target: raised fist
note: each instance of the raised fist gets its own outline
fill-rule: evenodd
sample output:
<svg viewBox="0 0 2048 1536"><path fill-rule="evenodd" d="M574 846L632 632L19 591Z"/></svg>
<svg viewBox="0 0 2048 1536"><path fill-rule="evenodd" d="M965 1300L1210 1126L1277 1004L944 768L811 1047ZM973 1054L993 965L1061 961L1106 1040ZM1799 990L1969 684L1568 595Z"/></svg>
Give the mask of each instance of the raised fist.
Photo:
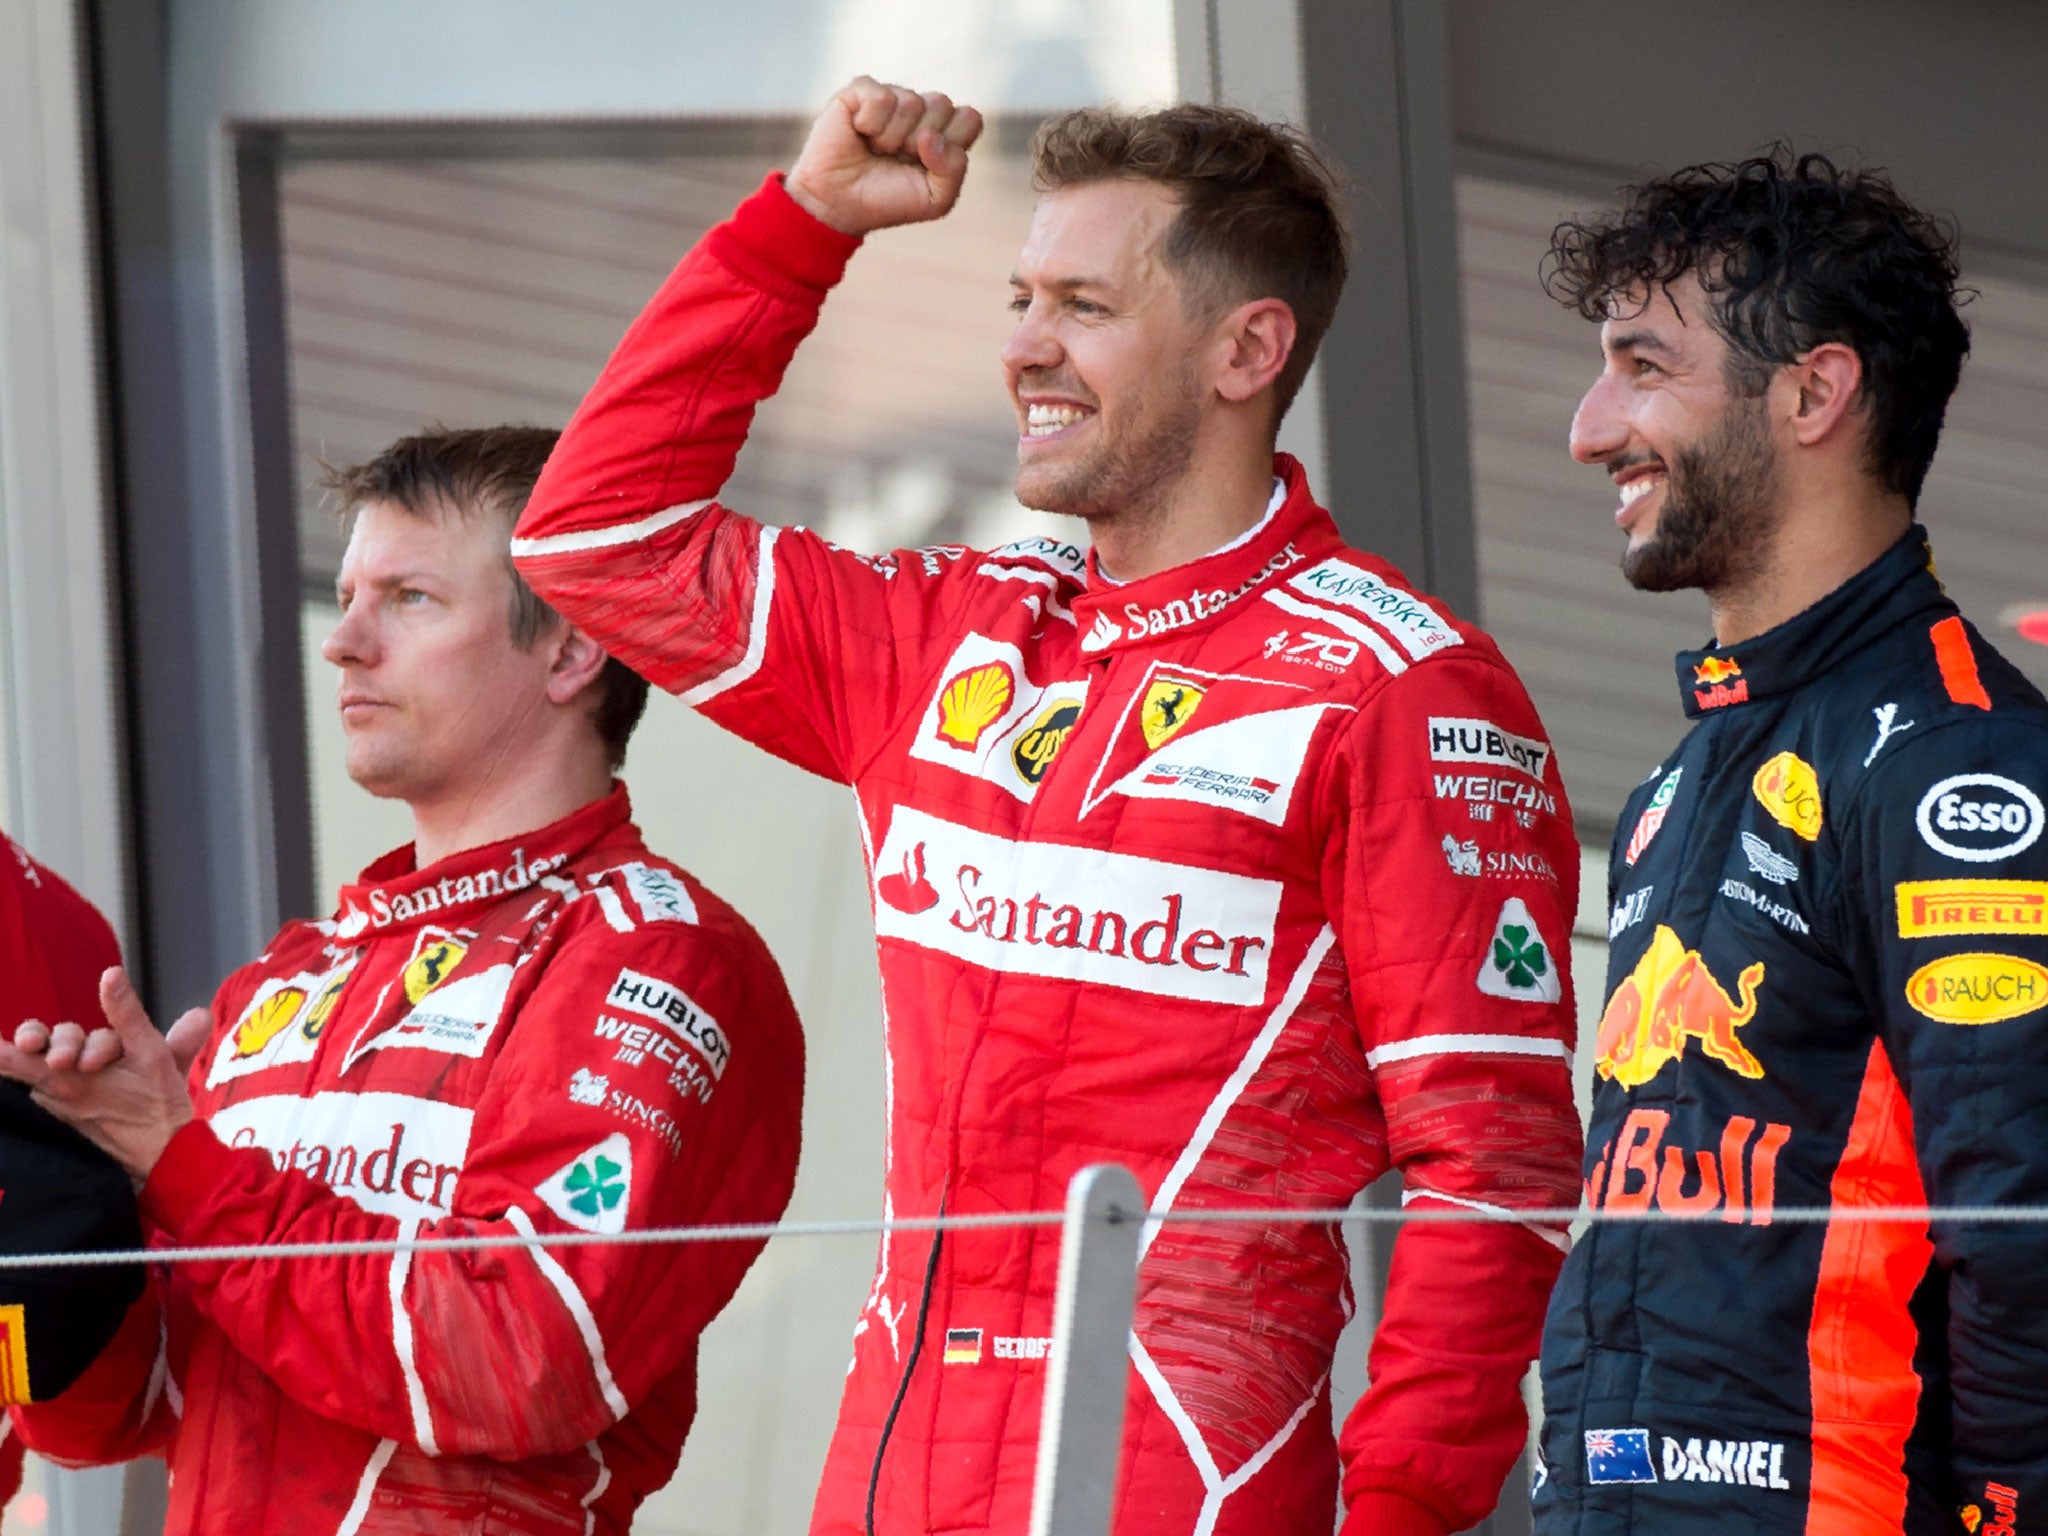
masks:
<svg viewBox="0 0 2048 1536"><path fill-rule="evenodd" d="M981 134L984 119L973 107L957 107L944 93L920 93L860 76L840 91L817 119L785 184L792 197L816 218L848 235L861 236L878 229L939 218L953 207L966 173L968 149Z"/></svg>

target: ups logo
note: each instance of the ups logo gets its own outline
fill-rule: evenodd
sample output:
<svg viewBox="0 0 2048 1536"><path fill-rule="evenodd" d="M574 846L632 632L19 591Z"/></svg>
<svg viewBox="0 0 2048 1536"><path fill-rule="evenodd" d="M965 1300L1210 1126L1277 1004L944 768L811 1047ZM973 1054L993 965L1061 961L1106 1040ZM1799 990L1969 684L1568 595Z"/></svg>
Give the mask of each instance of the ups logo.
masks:
<svg viewBox="0 0 2048 1536"><path fill-rule="evenodd" d="M1078 701L1064 700L1049 706L1017 739L1012 749L1012 759L1019 776L1028 784L1037 785L1081 715L1081 705Z"/></svg>

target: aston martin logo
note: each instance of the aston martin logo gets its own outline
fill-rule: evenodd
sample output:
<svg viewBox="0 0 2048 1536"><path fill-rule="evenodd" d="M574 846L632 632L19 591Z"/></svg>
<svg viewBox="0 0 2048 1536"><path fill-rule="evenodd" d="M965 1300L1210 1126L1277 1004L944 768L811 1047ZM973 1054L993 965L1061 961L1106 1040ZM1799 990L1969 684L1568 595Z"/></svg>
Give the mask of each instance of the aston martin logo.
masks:
<svg viewBox="0 0 2048 1536"><path fill-rule="evenodd" d="M1763 839L1748 831L1739 834L1751 870L1767 882L1781 886L1798 880L1798 869L1794 862L1775 851Z"/></svg>

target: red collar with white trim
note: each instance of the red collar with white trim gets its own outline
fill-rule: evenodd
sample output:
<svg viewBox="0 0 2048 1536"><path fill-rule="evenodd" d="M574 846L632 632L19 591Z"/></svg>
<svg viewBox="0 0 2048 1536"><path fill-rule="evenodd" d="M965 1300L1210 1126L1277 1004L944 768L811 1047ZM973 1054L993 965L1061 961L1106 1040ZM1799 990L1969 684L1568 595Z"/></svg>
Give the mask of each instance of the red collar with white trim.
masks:
<svg viewBox="0 0 2048 1536"><path fill-rule="evenodd" d="M608 794L544 828L447 857L423 870L417 869L415 847L410 843L377 859L340 893L332 925L335 938L345 942L380 934L405 932L428 921L446 925L533 886L630 821L631 807L624 783L616 783Z"/></svg>
<svg viewBox="0 0 2048 1536"><path fill-rule="evenodd" d="M1089 562L1090 587L1071 602L1083 654L1096 657L1207 627L1280 576L1343 547L1343 541L1328 513L1314 501L1299 462L1284 454L1275 456L1275 472L1285 484L1285 497L1278 511L1255 535L1243 543L1142 579L1115 585L1097 581L1093 552Z"/></svg>

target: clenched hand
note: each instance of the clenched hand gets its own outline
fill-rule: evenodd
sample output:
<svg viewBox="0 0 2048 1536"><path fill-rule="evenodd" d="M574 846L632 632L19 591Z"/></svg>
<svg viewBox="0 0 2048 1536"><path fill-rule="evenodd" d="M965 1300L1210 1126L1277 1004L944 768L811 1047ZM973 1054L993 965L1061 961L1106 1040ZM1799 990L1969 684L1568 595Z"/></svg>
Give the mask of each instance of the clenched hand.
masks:
<svg viewBox="0 0 2048 1536"><path fill-rule="evenodd" d="M211 1031L211 1017L206 1009L189 1010L165 1037L155 1029L124 970L112 967L100 977L100 1001L110 1028L87 1028L74 1021L50 1025L32 1019L18 1026L13 1043L0 1041L0 1074L28 1086L34 1100L108 1153L138 1182L147 1177L172 1135L194 1117L185 1075Z"/></svg>
<svg viewBox="0 0 2048 1536"><path fill-rule="evenodd" d="M920 93L860 76L839 92L817 120L785 184L792 197L816 218L843 233L859 237L879 229L940 218L955 204L966 173L968 150L984 129L981 114L972 107L956 106L944 93Z"/></svg>

